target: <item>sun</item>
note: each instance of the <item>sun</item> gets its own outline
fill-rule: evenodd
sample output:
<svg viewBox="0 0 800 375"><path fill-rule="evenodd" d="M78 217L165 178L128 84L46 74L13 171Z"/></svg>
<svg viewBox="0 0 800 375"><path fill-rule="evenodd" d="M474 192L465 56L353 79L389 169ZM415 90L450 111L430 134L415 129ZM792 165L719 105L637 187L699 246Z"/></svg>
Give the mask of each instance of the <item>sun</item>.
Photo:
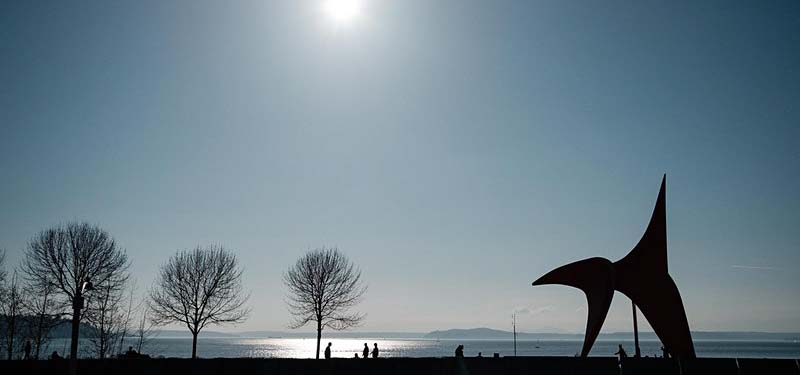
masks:
<svg viewBox="0 0 800 375"><path fill-rule="evenodd" d="M340 25L345 25L350 23L357 18L361 11L362 1L358 0L325 0L323 5L325 13L336 23Z"/></svg>

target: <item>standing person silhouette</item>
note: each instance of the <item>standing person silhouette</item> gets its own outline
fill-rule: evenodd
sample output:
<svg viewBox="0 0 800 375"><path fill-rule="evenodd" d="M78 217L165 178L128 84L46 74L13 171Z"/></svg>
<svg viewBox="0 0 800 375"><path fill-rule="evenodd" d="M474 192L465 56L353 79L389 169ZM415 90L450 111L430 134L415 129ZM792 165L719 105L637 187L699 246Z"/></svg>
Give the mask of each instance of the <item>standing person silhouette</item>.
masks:
<svg viewBox="0 0 800 375"><path fill-rule="evenodd" d="M455 351L455 357L464 357L464 351L463 353L464 346L459 344Z"/></svg>
<svg viewBox="0 0 800 375"><path fill-rule="evenodd" d="M373 348L371 355L372 353L372 358L378 358L379 354L379 351L377 343L374 343L374 350Z"/></svg>
<svg viewBox="0 0 800 375"><path fill-rule="evenodd" d="M26 341L24 347L24 359L26 360L30 359L31 348L31 344L30 341Z"/></svg>
<svg viewBox="0 0 800 375"><path fill-rule="evenodd" d="M327 347L326 348L324 352L324 355L325 359L330 359L331 357L331 348L332 344L333 343L329 342Z"/></svg>
<svg viewBox="0 0 800 375"><path fill-rule="evenodd" d="M613 354L618 355L620 360L624 359L622 358L627 358L628 356L621 344L619 345L618 346L619 351Z"/></svg>
<svg viewBox="0 0 800 375"><path fill-rule="evenodd" d="M363 349L362 356L364 359L368 358L369 354L369 350L368 345L367 343L364 343L364 347Z"/></svg>

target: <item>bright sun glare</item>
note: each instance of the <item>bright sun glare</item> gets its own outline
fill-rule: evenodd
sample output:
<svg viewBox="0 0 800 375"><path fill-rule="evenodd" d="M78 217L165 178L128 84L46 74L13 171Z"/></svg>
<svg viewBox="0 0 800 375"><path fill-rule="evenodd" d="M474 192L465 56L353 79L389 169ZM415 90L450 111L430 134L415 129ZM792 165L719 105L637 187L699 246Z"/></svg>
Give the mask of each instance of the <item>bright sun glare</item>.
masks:
<svg viewBox="0 0 800 375"><path fill-rule="evenodd" d="M332 20L338 24L343 25L349 23L358 16L361 10L361 0L325 0L324 5L324 10Z"/></svg>

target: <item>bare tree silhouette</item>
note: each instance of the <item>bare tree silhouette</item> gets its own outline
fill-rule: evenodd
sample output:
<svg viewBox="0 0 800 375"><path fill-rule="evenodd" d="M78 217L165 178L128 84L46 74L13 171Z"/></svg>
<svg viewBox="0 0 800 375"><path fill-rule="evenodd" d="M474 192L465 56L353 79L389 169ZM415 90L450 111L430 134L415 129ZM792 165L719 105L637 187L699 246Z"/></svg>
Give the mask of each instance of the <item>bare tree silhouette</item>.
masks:
<svg viewBox="0 0 800 375"><path fill-rule="evenodd" d="M136 340L135 344L137 353L141 353L144 347L157 333L154 329L154 325L149 318L150 307L146 302L142 306L136 327L135 326L134 336Z"/></svg>
<svg viewBox="0 0 800 375"><path fill-rule="evenodd" d="M361 300L367 288L361 284L361 273L349 259L336 248L321 248L310 251L300 258L284 275L284 283L289 289L287 303L290 313L294 316L294 320L289 326L294 329L302 327L311 322L315 322L317 331L317 343L316 358L319 359L321 335L324 328L330 328L336 330L342 330L359 325L364 318L363 314L348 312L349 308L353 307Z"/></svg>
<svg viewBox="0 0 800 375"><path fill-rule="evenodd" d="M34 319L28 327L28 336L32 341L33 348L32 359L38 359L41 354L41 350L45 348L50 340L50 335L52 330L63 322L62 318L67 315L66 311L68 304L62 299L57 298L55 286L47 281L46 277L38 277L34 279L29 279L26 274L24 290L26 297L24 301L25 313Z"/></svg>
<svg viewBox="0 0 800 375"><path fill-rule="evenodd" d="M198 247L190 251L179 251L162 266L154 286L150 291L150 299L149 303L151 320L155 325L165 325L171 323L181 323L186 325L193 337L192 358L196 358L197 337L200 331L208 325L224 324L228 323L233 324L245 321L250 310L244 307L249 295L244 295L241 281L242 271L234 254L220 246L211 246L204 248Z"/></svg>
<svg viewBox="0 0 800 375"><path fill-rule="evenodd" d="M138 304L134 304L137 289L135 280L130 283L128 291L127 307L125 310L121 324L120 334L118 336L118 342L117 353L123 353L125 340L134 329L133 322L135 312L141 309L141 302Z"/></svg>
<svg viewBox="0 0 800 375"><path fill-rule="evenodd" d="M6 253L5 249L0 248L0 288L4 287L6 275L6 271L4 266ZM3 298L1 294L0 296L0 302L4 301L3 300Z"/></svg>
<svg viewBox="0 0 800 375"><path fill-rule="evenodd" d="M72 222L59 226L42 231L29 241L21 268L22 272L31 280L41 276L73 305L72 328L72 337L70 351L71 358L77 358L78 332L81 316L80 311L83 307L83 292L90 289L92 284L103 285L121 277L125 278L129 264L127 255L107 232L98 227L85 223Z"/></svg>
<svg viewBox="0 0 800 375"><path fill-rule="evenodd" d="M2 324L5 329L4 332L3 343L7 352L7 360L13 359L13 353L17 351L20 342L14 340L21 334L20 326L22 322L24 305L23 304L24 298L23 291L18 279L17 272L13 272L8 285L3 292L4 296L4 300L0 307L0 316L2 316Z"/></svg>
<svg viewBox="0 0 800 375"><path fill-rule="evenodd" d="M101 285L96 285L92 298L87 305L85 316L86 320L93 328L88 334L94 354L99 358L103 359L112 354L126 327L124 304L124 294L127 278L119 278L110 280Z"/></svg>

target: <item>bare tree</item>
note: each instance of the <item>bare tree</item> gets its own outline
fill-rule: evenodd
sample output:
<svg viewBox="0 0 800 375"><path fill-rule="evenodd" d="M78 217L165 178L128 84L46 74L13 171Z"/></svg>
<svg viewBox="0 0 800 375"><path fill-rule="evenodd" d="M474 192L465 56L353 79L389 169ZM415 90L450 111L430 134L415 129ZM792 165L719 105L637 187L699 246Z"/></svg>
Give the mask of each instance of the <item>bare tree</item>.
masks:
<svg viewBox="0 0 800 375"><path fill-rule="evenodd" d="M123 308L123 296L127 277L120 274L119 277L111 279L100 285L95 286L95 291L86 308L85 319L93 328L88 333L90 341L93 345L93 351L98 358L103 359L111 355L116 347L125 325L125 312Z"/></svg>
<svg viewBox="0 0 800 375"><path fill-rule="evenodd" d="M26 278L26 283L24 287L24 292L27 297L24 300L25 314L30 316L31 321L28 328L28 337L32 338L33 359L38 359L42 349L46 347L50 339L50 333L55 327L63 322L62 317L65 313L67 305L63 301L56 298L55 293L55 287L51 284L46 282L42 279L31 280Z"/></svg>
<svg viewBox="0 0 800 375"><path fill-rule="evenodd" d="M154 329L154 325L150 319L148 319L149 311L149 307L147 303L143 304L138 322L134 332L134 336L136 339L135 343L137 352L142 353L142 349L157 332Z"/></svg>
<svg viewBox="0 0 800 375"><path fill-rule="evenodd" d="M289 326L294 329L302 327L311 322L315 322L317 331L317 343L316 358L319 359L321 335L324 328L330 328L336 330L342 330L359 325L364 318L363 314L347 312L359 302L366 291L366 286L361 285L361 273L349 259L336 248L323 248L310 251L299 259L284 275L284 283L290 289L287 302L290 313L294 316L294 320Z"/></svg>
<svg viewBox="0 0 800 375"><path fill-rule="evenodd" d="M13 359L13 355L20 343L14 340L21 334L20 326L22 322L23 300L23 295L16 271L12 275L10 282L4 293L5 295L4 302L0 307L0 314L2 314L2 321L4 328L4 334L3 341L7 354L7 360Z"/></svg>
<svg viewBox="0 0 800 375"><path fill-rule="evenodd" d="M124 342L126 338L135 329L132 325L135 312L141 308L141 304L134 306L135 295L137 289L134 281L130 286L127 304L127 308L124 314L123 320L121 323L121 331L118 340L118 353L123 353Z"/></svg>
<svg viewBox="0 0 800 375"><path fill-rule="evenodd" d="M0 249L0 305L3 305L5 302L5 289L6 277L7 273L5 269L5 259L6 253L5 249Z"/></svg>
<svg viewBox="0 0 800 375"><path fill-rule="evenodd" d="M70 356L77 359L78 332L81 316L80 311L83 307L83 298L82 294L90 282L100 286L105 285L126 272L129 264L127 255L107 232L96 226L85 223L72 222L42 231L29 241L21 270L30 277L42 276L47 278L47 282L55 286L56 291L73 306L72 319L72 338L70 348Z"/></svg>
<svg viewBox="0 0 800 375"><path fill-rule="evenodd" d="M241 281L242 271L234 254L220 246L211 246L204 248L199 247L189 251L179 251L162 266L154 286L150 291L150 303L151 321L157 325L176 323L185 324L193 335L192 358L196 358L197 337L200 331L208 325L240 323L245 320L250 310L244 307L249 295L244 295Z"/></svg>
<svg viewBox="0 0 800 375"><path fill-rule="evenodd" d="M5 310L6 296L6 284L5 286L6 278L6 271L4 266L6 253L4 249L0 249L0 313ZM6 338L6 330L5 323L4 319L0 319L0 337ZM0 340L0 351L5 349L5 339Z"/></svg>
<svg viewBox="0 0 800 375"><path fill-rule="evenodd" d="M0 290L4 287L6 275L6 271L4 266L6 253L5 249L0 249ZM4 301L3 300L1 295L0 298L0 302Z"/></svg>

